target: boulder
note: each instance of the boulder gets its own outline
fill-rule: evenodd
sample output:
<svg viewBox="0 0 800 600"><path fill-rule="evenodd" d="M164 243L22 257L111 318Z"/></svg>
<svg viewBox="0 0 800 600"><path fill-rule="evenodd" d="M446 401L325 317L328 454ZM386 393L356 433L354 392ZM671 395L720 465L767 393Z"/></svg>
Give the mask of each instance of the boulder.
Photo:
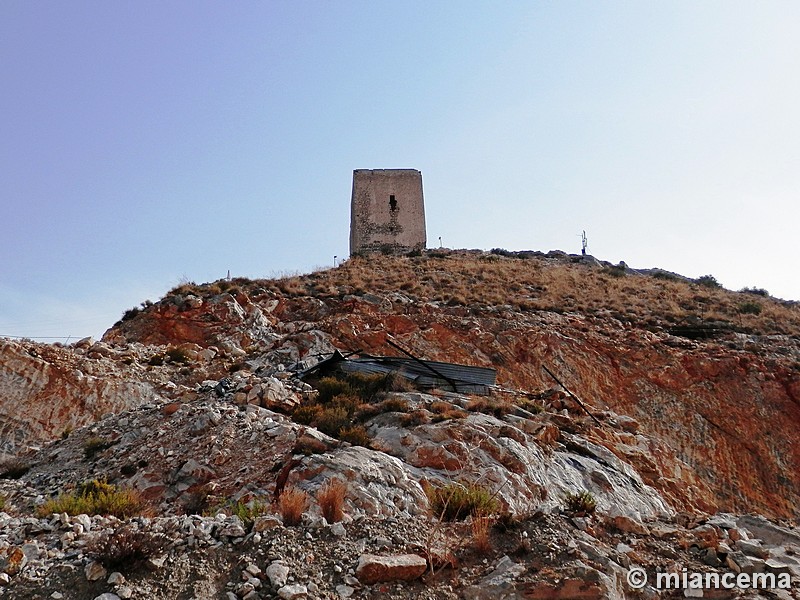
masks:
<svg viewBox="0 0 800 600"><path fill-rule="evenodd" d="M359 558L358 565L356 569L356 576L361 583L369 585L380 582L403 581L410 581L418 578L423 575L427 568L427 560L415 554L409 554L389 556L380 556L368 554L362 554Z"/></svg>

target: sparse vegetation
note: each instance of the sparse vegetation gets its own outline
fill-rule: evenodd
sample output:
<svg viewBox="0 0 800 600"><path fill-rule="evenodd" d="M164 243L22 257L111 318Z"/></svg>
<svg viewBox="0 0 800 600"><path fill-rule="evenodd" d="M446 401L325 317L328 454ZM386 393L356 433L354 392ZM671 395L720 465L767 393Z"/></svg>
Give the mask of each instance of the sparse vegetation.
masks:
<svg viewBox="0 0 800 600"><path fill-rule="evenodd" d="M299 525L302 519L302 516L307 509L309 504L309 498L307 493L299 489L290 487L283 490L278 500L278 510L282 518L284 525L291 526Z"/></svg>
<svg viewBox="0 0 800 600"><path fill-rule="evenodd" d="M738 307L738 312L741 314L749 314L758 315L762 312L762 307L760 303L756 302L749 301L741 303Z"/></svg>
<svg viewBox="0 0 800 600"><path fill-rule="evenodd" d="M491 539L490 537L492 521L492 517L478 514L472 516L471 524L472 542L473 547L480 553L489 553L492 549Z"/></svg>
<svg viewBox="0 0 800 600"><path fill-rule="evenodd" d="M465 418L468 414L467 412L455 406L448 402L442 401L436 401L431 404L430 409L433 414L431 421L436 422L440 422L452 419L458 419Z"/></svg>
<svg viewBox="0 0 800 600"><path fill-rule="evenodd" d="M328 523L340 522L344 516L343 507L347 489L346 483L338 478L335 478L330 480L319 489L316 496L322 514Z"/></svg>
<svg viewBox="0 0 800 600"><path fill-rule="evenodd" d="M621 277L626 275L627 269L626 265L623 263L619 263L621 264L609 266L604 269L604 273L605 273L613 277Z"/></svg>
<svg viewBox="0 0 800 600"><path fill-rule="evenodd" d="M565 508L567 512L578 515L589 515L594 513L596 509L596 499L592 493L585 490L574 494L568 492L564 499Z"/></svg>
<svg viewBox="0 0 800 600"><path fill-rule="evenodd" d="M514 406L508 401L491 397L493 398L480 398L470 401L466 408L468 411L477 412L494 415L495 417L500 418L514 410Z"/></svg>
<svg viewBox="0 0 800 600"><path fill-rule="evenodd" d="M163 534L135 529L131 524L123 524L111 533L105 534L93 540L87 549L88 554L107 569L121 571L129 573L140 567L149 559L164 553L169 547L169 538Z"/></svg>
<svg viewBox="0 0 800 600"><path fill-rule="evenodd" d="M188 352L184 349L180 347L170 347L166 352L166 356L172 363L181 364L186 364L191 362L191 358Z"/></svg>
<svg viewBox="0 0 800 600"><path fill-rule="evenodd" d="M351 425L353 426L342 427L338 433L338 438L353 445L357 446L370 447L371 438L363 425Z"/></svg>
<svg viewBox="0 0 800 600"><path fill-rule="evenodd" d="M0 479L18 479L25 475L29 471L31 467L30 463L20 457L14 457L0 462Z"/></svg>
<svg viewBox="0 0 800 600"><path fill-rule="evenodd" d="M769 297L770 295L766 289L753 287L745 287L740 290L739 289L740 293L745 293L765 297Z"/></svg>
<svg viewBox="0 0 800 600"><path fill-rule="evenodd" d="M258 500L252 500L246 503L239 500L235 501L230 499L219 504L213 508L205 511L207 514L212 515L222 512L227 515L232 516L237 516L248 530L251 528L256 518L270 513L270 509L269 504Z"/></svg>
<svg viewBox="0 0 800 600"><path fill-rule="evenodd" d="M412 427L428 423L430 419L429 413L425 410L420 409L403 415L400 420L401 425L404 427Z"/></svg>
<svg viewBox="0 0 800 600"><path fill-rule="evenodd" d="M91 515L112 515L124 520L132 516L144 514L149 511L149 507L138 492L132 489L120 489L115 486L104 481L95 479L82 483L72 492L64 493L40 506L37 512L41 516L47 516L53 513L66 513L70 515L86 514Z"/></svg>
<svg viewBox="0 0 800 600"><path fill-rule="evenodd" d="M114 442L112 442L100 437L89 437L84 444L84 454L87 459L91 459L95 457L96 454L114 445Z"/></svg>
<svg viewBox="0 0 800 600"><path fill-rule="evenodd" d="M304 403L292 412L292 419L299 423L314 426L324 433L355 445L368 446L370 439L365 427L359 423L385 412L405 412L408 408L408 403L404 399L386 397L389 392L407 388L405 378L393 373L385 375L348 374L342 377L324 377L317 384L318 393L316 399Z"/></svg>
<svg viewBox="0 0 800 600"><path fill-rule="evenodd" d="M425 491L429 501L432 514L437 518L444 521L462 520L470 516L485 516L497 512L500 507L499 501L485 488L476 484L465 484L453 482L442 486L427 486Z"/></svg>
<svg viewBox="0 0 800 600"><path fill-rule="evenodd" d="M713 275L703 275L694 280L696 284L713 289L722 288L722 286L716 279Z"/></svg>

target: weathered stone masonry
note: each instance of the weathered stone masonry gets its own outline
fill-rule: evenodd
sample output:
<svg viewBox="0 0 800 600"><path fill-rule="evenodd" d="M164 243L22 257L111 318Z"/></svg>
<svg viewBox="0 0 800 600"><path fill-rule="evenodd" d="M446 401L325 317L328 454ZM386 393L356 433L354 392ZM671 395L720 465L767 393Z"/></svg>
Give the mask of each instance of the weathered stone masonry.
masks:
<svg viewBox="0 0 800 600"><path fill-rule="evenodd" d="M426 245L426 235L421 171L412 169L359 169L354 171L351 204L350 255L372 252L387 252L398 253L424 249Z"/></svg>

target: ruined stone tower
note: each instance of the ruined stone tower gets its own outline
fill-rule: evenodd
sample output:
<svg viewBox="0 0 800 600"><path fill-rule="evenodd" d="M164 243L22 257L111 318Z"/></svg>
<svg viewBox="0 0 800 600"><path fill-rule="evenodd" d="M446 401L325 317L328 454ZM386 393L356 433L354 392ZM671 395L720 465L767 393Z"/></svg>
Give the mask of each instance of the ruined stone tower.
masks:
<svg viewBox="0 0 800 600"><path fill-rule="evenodd" d="M421 171L412 169L356 169L353 174L351 205L350 255L372 252L392 252L399 253L424 249L426 245L426 234Z"/></svg>

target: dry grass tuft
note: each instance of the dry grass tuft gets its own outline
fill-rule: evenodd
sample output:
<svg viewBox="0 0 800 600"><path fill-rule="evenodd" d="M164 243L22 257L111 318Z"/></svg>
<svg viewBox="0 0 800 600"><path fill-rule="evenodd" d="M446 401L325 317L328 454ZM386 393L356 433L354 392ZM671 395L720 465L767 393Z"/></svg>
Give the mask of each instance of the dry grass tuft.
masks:
<svg viewBox="0 0 800 600"><path fill-rule="evenodd" d="M487 515L478 514L473 516L471 522L472 544L475 550L485 554L490 552L493 548L491 543L490 534L493 519Z"/></svg>
<svg viewBox="0 0 800 600"><path fill-rule="evenodd" d="M344 500L346 496L347 486L341 479L331 479L318 490L316 498L321 510L322 514L328 523L340 522L344 516L343 509Z"/></svg>
<svg viewBox="0 0 800 600"><path fill-rule="evenodd" d="M487 489L477 484L465 484L453 482L442 486L429 486L424 489L428 498L432 515L443 521L450 521L463 520L470 516L484 516L497 512L500 508L500 503L494 495Z"/></svg>
<svg viewBox="0 0 800 600"><path fill-rule="evenodd" d="M302 516L309 506L309 496L305 491L295 488L287 488L281 494L278 501L278 510L281 515L284 524L288 526L295 526L301 524Z"/></svg>

